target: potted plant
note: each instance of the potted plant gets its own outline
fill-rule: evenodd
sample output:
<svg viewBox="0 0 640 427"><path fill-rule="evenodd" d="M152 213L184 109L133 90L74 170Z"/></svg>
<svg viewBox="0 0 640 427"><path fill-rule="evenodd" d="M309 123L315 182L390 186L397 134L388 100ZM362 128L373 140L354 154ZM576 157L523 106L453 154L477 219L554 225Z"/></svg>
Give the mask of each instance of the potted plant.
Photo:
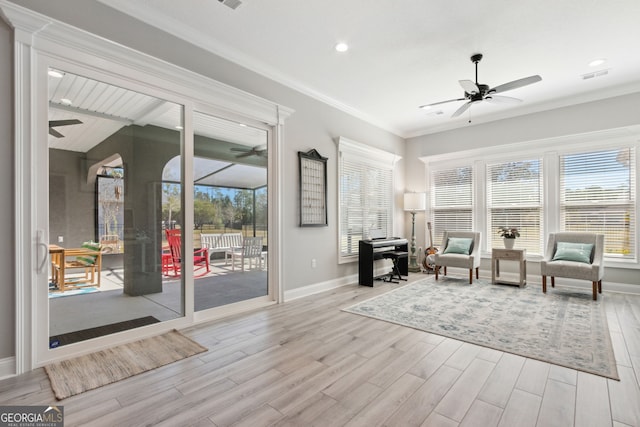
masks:
<svg viewBox="0 0 640 427"><path fill-rule="evenodd" d="M499 235L503 238L504 245L506 249L512 249L515 243L515 239L520 236L518 229L514 227L510 227L502 226L498 231Z"/></svg>

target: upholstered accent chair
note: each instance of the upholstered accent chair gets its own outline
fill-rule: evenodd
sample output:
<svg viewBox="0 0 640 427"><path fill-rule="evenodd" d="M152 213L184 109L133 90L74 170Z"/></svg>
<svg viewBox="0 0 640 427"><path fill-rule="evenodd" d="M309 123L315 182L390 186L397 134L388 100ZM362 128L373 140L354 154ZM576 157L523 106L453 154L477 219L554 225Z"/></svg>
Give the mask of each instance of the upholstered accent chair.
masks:
<svg viewBox="0 0 640 427"><path fill-rule="evenodd" d="M555 278L560 277L592 281L593 300L597 300L597 294L602 292L602 280L604 273L603 255L604 251L604 234L581 232L560 232L550 233L544 257L540 263L542 279L542 289L545 294L547 290L547 276L551 276L551 286L555 288Z"/></svg>
<svg viewBox="0 0 640 427"><path fill-rule="evenodd" d="M443 273L446 277L448 267L464 268L469 270L469 283L473 284L473 272L475 268L476 280L479 276L481 237L481 232L457 231L445 231L440 249L434 256L435 270L435 277L438 281L439 268L443 266Z"/></svg>

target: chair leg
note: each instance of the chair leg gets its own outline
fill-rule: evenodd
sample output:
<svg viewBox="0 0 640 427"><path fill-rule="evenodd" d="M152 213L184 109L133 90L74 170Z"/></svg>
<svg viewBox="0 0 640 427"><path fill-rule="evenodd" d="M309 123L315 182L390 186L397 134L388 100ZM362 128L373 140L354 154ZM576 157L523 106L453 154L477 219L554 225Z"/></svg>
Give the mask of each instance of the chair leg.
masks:
<svg viewBox="0 0 640 427"><path fill-rule="evenodd" d="M598 283L597 281L593 281L592 284L593 296L593 300L596 301L597 299L597 295Z"/></svg>
<svg viewBox="0 0 640 427"><path fill-rule="evenodd" d="M479 279L479 267L476 267L476 279Z"/></svg>
<svg viewBox="0 0 640 427"><path fill-rule="evenodd" d="M546 293L547 291L547 277L548 276L544 275L542 277L542 289L543 293Z"/></svg>
<svg viewBox="0 0 640 427"><path fill-rule="evenodd" d="M444 266L444 274L446 277L447 273L447 266Z"/></svg>
<svg viewBox="0 0 640 427"><path fill-rule="evenodd" d="M600 279L598 282L598 292L601 293L602 293L602 282Z"/></svg>
<svg viewBox="0 0 640 427"><path fill-rule="evenodd" d="M472 284L473 282L473 268L469 270L469 284Z"/></svg>
<svg viewBox="0 0 640 427"><path fill-rule="evenodd" d="M555 287L555 278L553 275L551 278L551 286L554 287Z"/></svg>
<svg viewBox="0 0 640 427"><path fill-rule="evenodd" d="M436 264L434 267L435 275L435 279L437 282L438 278L439 268Z"/></svg>

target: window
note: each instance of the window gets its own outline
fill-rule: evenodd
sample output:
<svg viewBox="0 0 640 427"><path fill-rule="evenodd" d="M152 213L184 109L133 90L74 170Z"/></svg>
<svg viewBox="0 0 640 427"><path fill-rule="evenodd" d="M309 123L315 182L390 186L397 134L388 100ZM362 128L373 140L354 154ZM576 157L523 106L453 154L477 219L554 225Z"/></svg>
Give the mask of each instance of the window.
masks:
<svg viewBox="0 0 640 427"><path fill-rule="evenodd" d="M635 204L635 150L631 147L562 155L560 159L560 216L561 228L566 231L587 231L605 234L605 256L624 258L635 258L636 217Z"/></svg>
<svg viewBox="0 0 640 427"><path fill-rule="evenodd" d="M372 148L340 137L339 152L339 201L340 205L339 236L340 259L351 258L358 254L358 241L364 239L369 239L372 229L387 237L393 236L393 165L400 158L387 152Z"/></svg>
<svg viewBox="0 0 640 427"><path fill-rule="evenodd" d="M471 231L473 227L473 170L470 166L431 171L431 221L433 225L434 240L433 244L440 244L445 230Z"/></svg>
<svg viewBox="0 0 640 427"><path fill-rule="evenodd" d="M521 234L518 240L518 248L526 248L529 254L543 254L543 231L542 162L539 158L530 160L514 161L487 164L486 182L487 198L487 226L489 241L489 248L502 246L501 238L497 232L499 228L504 226L517 228Z"/></svg>
<svg viewBox="0 0 640 427"><path fill-rule="evenodd" d="M549 233L564 231L592 232L605 234L605 258L608 265L625 268L639 266L638 246L637 183L636 171L638 167L639 128L632 131L628 129L613 129L592 134L574 135L541 141L511 144L507 147L499 145L420 158L427 166L430 203L428 210L436 246L441 240L443 231L449 229L481 231L483 256L487 256L493 247L503 246L498 230L502 226L519 228L520 235L515 244L517 248L525 248L534 261L544 254Z"/></svg>

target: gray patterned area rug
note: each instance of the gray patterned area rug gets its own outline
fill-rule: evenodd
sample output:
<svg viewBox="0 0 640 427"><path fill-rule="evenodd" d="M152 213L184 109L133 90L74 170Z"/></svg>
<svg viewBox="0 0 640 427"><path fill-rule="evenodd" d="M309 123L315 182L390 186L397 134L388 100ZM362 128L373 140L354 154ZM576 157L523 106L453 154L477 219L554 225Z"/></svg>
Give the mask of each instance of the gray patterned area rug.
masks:
<svg viewBox="0 0 640 427"><path fill-rule="evenodd" d="M415 282L344 309L348 312L370 317L479 345L618 380L618 375L603 301L604 297L593 302L591 292L583 292L555 287L543 295L541 287L528 285L522 288L505 285L492 285L482 280L474 280L473 286L468 284L468 280L447 276L436 281L430 278Z"/></svg>

